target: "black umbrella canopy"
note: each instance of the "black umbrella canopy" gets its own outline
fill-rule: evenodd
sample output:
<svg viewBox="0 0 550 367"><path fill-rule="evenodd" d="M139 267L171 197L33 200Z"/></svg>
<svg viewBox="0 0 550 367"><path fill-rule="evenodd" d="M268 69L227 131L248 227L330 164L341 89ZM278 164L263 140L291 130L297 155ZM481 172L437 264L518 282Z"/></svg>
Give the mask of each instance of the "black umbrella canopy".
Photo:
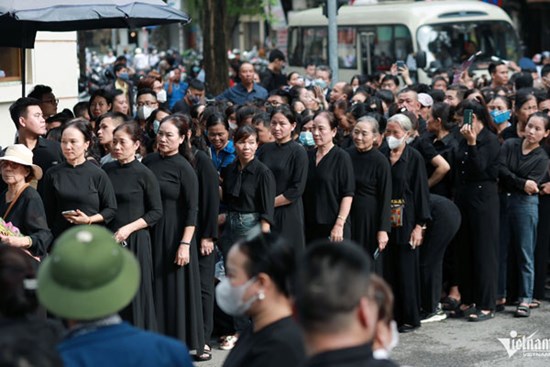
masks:
<svg viewBox="0 0 550 367"><path fill-rule="evenodd" d="M136 1L126 0L0 0L0 47L33 48L37 31L69 31L118 28L132 28L173 23L189 23L191 20L188 15L169 6L161 0L140 0ZM25 95L26 74L23 67L22 78L22 95ZM25 52L21 52L21 65L25 65Z"/></svg>
<svg viewBox="0 0 550 367"><path fill-rule="evenodd" d="M96 0L92 1L80 0L0 0L0 46L30 48L34 46L34 39L37 31L65 31L86 30L110 28L132 28L173 23L186 23L190 22L189 16L182 12L169 6L161 0L140 0L136 1L124 0Z"/></svg>

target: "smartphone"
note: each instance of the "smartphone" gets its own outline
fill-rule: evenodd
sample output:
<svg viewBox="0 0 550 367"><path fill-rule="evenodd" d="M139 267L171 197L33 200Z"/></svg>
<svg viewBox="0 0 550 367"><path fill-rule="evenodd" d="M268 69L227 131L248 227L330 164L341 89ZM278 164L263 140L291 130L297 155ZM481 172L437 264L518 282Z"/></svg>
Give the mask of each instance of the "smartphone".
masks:
<svg viewBox="0 0 550 367"><path fill-rule="evenodd" d="M63 211L61 214L65 216L68 215L77 215L77 214L76 210L66 210L68 211Z"/></svg>
<svg viewBox="0 0 550 367"><path fill-rule="evenodd" d="M402 60L398 60L396 61L396 65L399 71L400 68L404 68L405 66L405 62Z"/></svg>
<svg viewBox="0 0 550 367"><path fill-rule="evenodd" d="M463 124L472 125L473 111L472 109L465 109L464 112Z"/></svg>

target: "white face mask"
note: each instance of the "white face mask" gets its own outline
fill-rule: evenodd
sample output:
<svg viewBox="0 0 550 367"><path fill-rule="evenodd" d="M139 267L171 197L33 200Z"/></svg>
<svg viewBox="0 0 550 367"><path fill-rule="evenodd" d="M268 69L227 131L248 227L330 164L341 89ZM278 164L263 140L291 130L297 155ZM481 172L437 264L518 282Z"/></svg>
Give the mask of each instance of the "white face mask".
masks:
<svg viewBox="0 0 550 367"><path fill-rule="evenodd" d="M398 139L392 136L388 136L387 138L386 136L386 141L388 145L388 146L391 150L396 149L401 146L404 141L405 137L403 137L400 139Z"/></svg>
<svg viewBox="0 0 550 367"><path fill-rule="evenodd" d="M167 94L166 90L162 89L162 90L155 94L157 95L157 100L159 103L163 103L167 101Z"/></svg>
<svg viewBox="0 0 550 367"><path fill-rule="evenodd" d="M141 120L145 120L149 118L151 114L151 113L156 109L145 105L138 108L138 118Z"/></svg>
<svg viewBox="0 0 550 367"><path fill-rule="evenodd" d="M153 122L153 130L155 134L158 134L159 126L160 128L160 121L159 121L155 119Z"/></svg>
<svg viewBox="0 0 550 367"><path fill-rule="evenodd" d="M251 285L256 281L255 277L251 278L245 283L239 286L232 286L229 278L226 277L222 279L215 289L216 297L216 301L221 310L227 314L233 316L242 316L249 310L251 306L259 297L256 295L245 301L243 300L243 296Z"/></svg>
<svg viewBox="0 0 550 367"><path fill-rule="evenodd" d="M407 144L411 144L415 139L414 137L410 137L408 138L407 138L406 142Z"/></svg>

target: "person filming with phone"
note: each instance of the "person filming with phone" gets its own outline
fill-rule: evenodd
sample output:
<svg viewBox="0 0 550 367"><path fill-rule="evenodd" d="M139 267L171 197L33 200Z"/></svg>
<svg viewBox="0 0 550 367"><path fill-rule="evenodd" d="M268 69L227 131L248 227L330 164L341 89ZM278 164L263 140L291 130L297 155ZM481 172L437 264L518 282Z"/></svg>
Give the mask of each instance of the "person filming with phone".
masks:
<svg viewBox="0 0 550 367"><path fill-rule="evenodd" d="M499 201L497 183L499 168L499 156L500 146L496 135L490 131L489 125L492 121L487 109L476 101L464 100L458 108L456 118L463 121L460 132L464 139L459 143L454 166L457 172L456 193L456 203L460 210L463 220L456 238L460 266L459 273L459 285L462 305L450 313L452 317L465 317L470 321L484 321L494 318L497 278L497 255L499 232Z"/></svg>

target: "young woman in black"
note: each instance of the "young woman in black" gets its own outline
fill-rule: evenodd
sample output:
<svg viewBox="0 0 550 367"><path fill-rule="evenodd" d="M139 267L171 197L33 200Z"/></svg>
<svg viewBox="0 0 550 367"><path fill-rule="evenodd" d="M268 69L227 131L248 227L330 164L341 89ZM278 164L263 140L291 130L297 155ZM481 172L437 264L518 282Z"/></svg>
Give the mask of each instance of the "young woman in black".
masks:
<svg viewBox="0 0 550 367"><path fill-rule="evenodd" d="M475 101L463 101L457 114L460 118L466 110L472 110L472 124L463 123L460 132L464 139L460 141L455 162L457 180L455 201L461 212L462 222L457 237L457 245L459 257L459 287L463 304L455 311L455 316L467 315L469 321L484 321L494 317L498 271L497 254L499 239L499 201L497 185L500 145L496 136L488 127L491 118L487 109Z"/></svg>
<svg viewBox="0 0 550 367"><path fill-rule="evenodd" d="M152 229L155 284L155 306L159 329L162 333L176 338L186 343L190 349L196 349L198 357L203 355L205 346L199 269L195 232L198 208L198 181L192 165L193 158L186 141L189 127L183 120L173 116L168 116L161 121L157 137L158 152L147 155L142 161L155 175L160 185L162 204L164 215Z"/></svg>
<svg viewBox="0 0 550 367"><path fill-rule="evenodd" d="M533 299L534 271L534 255L538 223L539 185L541 180L548 170L548 156L540 145L541 141L548 136L550 128L550 121L547 114L538 112L530 116L525 127L524 139L509 139L505 141L501 149L500 162L500 182L502 190L507 193L506 210L506 223L501 223L504 242L509 240L516 255L519 292L519 304L515 313L515 317L528 317L530 313L530 305Z"/></svg>
<svg viewBox="0 0 550 367"><path fill-rule="evenodd" d="M129 321L134 325L149 330L157 330L157 324L154 304L153 285L154 281L151 238L149 230L162 216L162 205L158 181L151 171L135 158L140 146L141 130L136 123L126 123L118 126L114 131L111 154L116 161L108 163L103 167L110 179L116 195L118 209L114 219L110 222L108 227L114 232L115 241L126 245L136 256L140 264L141 274L141 281L138 293L130 305L121 312L123 318Z"/></svg>
<svg viewBox="0 0 550 367"><path fill-rule="evenodd" d="M355 189L355 181L351 159L345 151L334 144L333 140L337 133L337 122L332 113L323 111L317 114L313 121L312 133L316 146L315 150L308 152L309 165L307 182L303 198L305 214L306 236L307 243L319 238L328 238L332 241L339 242L346 238L350 239L351 233L350 222L348 218L352 203Z"/></svg>
<svg viewBox="0 0 550 367"><path fill-rule="evenodd" d="M225 257L231 245L238 239L246 235L250 229L259 224L263 232L269 232L273 221L275 197L275 180L271 171L261 162L255 156L258 144L258 137L255 128L249 125L244 125L237 130L234 137L237 159L222 172L222 202L227 206L228 212L224 230L221 240L221 249Z"/></svg>
<svg viewBox="0 0 550 367"><path fill-rule="evenodd" d="M88 121L80 118L68 122L63 128L61 142L62 151L66 161L55 166L48 170L44 179L44 193L49 193L43 199L49 226L54 236L58 237L62 232L74 225L100 223L109 223L114 217L117 209L116 200L113 188L109 179L103 170L86 158L86 153L92 142L92 132Z"/></svg>
<svg viewBox="0 0 550 367"><path fill-rule="evenodd" d="M305 240L302 198L307 178L308 160L306 150L291 138L297 124L294 115L287 106L283 105L274 109L271 114L271 133L277 142L265 144L259 149L257 156L273 173L276 181L276 190L274 220L274 229L295 246L305 248Z"/></svg>
<svg viewBox="0 0 550 367"><path fill-rule="evenodd" d="M392 182L391 209L391 224L392 228L384 260L384 277L392 287L395 295L395 319L401 332L412 331L420 326L419 291L418 276L419 272L418 249L423 240L423 227L430 218L428 181L424 161L419 152L407 145L406 141L412 131L412 124L409 118L402 114L397 114L388 119L385 133L387 144L381 151L389 160L391 167Z"/></svg>

